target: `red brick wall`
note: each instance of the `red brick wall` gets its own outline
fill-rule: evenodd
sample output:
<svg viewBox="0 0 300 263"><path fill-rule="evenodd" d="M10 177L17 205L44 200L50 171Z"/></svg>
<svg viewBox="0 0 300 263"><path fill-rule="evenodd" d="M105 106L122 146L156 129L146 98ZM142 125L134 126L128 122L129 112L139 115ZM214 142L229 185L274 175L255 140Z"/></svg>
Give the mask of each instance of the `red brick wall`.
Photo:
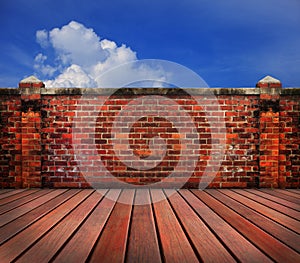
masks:
<svg viewBox="0 0 300 263"><path fill-rule="evenodd" d="M280 121L279 126L279 174L281 179L284 183L286 187L299 187L300 175L300 97L298 93L293 95L287 95L281 96L280 103L280 108L279 117Z"/></svg>
<svg viewBox="0 0 300 263"><path fill-rule="evenodd" d="M13 90L0 89L0 187L71 187L82 188L91 187L90 178L97 176L96 181L103 175L103 182L125 182L129 185L150 185L156 182L165 182L171 186L183 180L183 187L198 187L205 172L216 175L208 186L217 188L234 187L300 187L300 89L286 89L278 87L269 87L258 86L252 89L211 89L216 99L208 103L212 98L203 91L186 92L179 89L152 89L147 91L142 89L122 89L108 97L105 90L97 89L90 90L80 89L46 89L41 87L31 87L30 92L25 85ZM132 101L146 98L150 95L164 98L157 103L158 114L138 118L126 136L122 133L113 134L112 130L120 113L127 109ZM180 173L173 177L169 177L176 169L184 171L185 167L180 160L184 153L188 154L187 147L192 140L198 140L197 157L194 170L189 178L180 179ZM151 155L154 159L163 153L163 147L152 153L148 143L155 135L163 139L156 141L157 146L165 142L166 146L164 158L152 169L136 169L136 158L143 160ZM182 135L188 127L184 120L178 125L182 125L180 132L172 122L179 109L187 113L197 131L197 136L194 134ZM221 164L215 174L211 165L214 138L220 139L219 143L224 145L225 154ZM221 133L216 135L214 129L207 120L208 116L225 120L224 142ZM119 154L125 153L128 149L124 142L125 138L136 156L126 165ZM152 101L137 106L140 113L147 112ZM131 112L121 120L131 122L136 112ZM199 101L205 102L207 105L199 105Z"/></svg>
<svg viewBox="0 0 300 263"><path fill-rule="evenodd" d="M3 90L4 94L0 96L0 176L0 183L1 187L21 187L21 120L21 102L20 97L16 91L17 90L10 90L6 89L8 90Z"/></svg>
<svg viewBox="0 0 300 263"><path fill-rule="evenodd" d="M224 162L222 163L219 182L214 184L217 187L253 187L258 184L259 170L259 101L259 95L234 95L221 95L217 98L225 105L221 107L225 112L226 120L226 137L227 135L226 149L227 149Z"/></svg>
<svg viewBox="0 0 300 263"><path fill-rule="evenodd" d="M44 186L55 187L88 187L88 186L80 172L77 168L77 164L74 160L74 151L72 145L72 132L73 118L77 109L77 103L80 97L81 96L58 95L60 96L46 95L42 99L42 107L41 111L42 119L41 135L42 145L42 177Z"/></svg>

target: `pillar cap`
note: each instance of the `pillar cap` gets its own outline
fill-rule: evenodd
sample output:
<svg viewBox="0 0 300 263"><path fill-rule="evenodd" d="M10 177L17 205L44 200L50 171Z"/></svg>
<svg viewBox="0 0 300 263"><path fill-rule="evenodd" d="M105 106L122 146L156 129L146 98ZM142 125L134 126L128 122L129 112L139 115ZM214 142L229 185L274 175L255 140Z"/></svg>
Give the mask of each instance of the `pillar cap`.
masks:
<svg viewBox="0 0 300 263"><path fill-rule="evenodd" d="M19 88L40 88L45 87L44 83L40 80L34 76L30 76L24 79L19 82Z"/></svg>
<svg viewBox="0 0 300 263"><path fill-rule="evenodd" d="M281 81L271 76L268 75L262 79L257 82L259 83L281 83Z"/></svg>
<svg viewBox="0 0 300 263"><path fill-rule="evenodd" d="M267 76L257 82L256 87L263 88L281 88L282 86L282 85L281 81L271 76L267 75Z"/></svg>

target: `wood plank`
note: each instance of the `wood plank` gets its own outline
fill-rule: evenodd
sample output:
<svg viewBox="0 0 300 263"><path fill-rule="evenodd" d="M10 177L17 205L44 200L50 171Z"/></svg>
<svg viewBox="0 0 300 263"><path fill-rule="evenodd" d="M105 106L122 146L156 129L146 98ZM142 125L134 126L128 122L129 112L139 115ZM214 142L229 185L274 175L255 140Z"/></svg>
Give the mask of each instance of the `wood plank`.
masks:
<svg viewBox="0 0 300 263"><path fill-rule="evenodd" d="M57 224L51 231L47 233L40 239L28 250L18 258L16 262L24 263L33 262L49 262L63 245L72 235L93 210L103 197L107 190L94 191L90 196L89 196L81 203L70 213ZM44 248L48 248L45 250Z"/></svg>
<svg viewBox="0 0 300 263"><path fill-rule="evenodd" d="M46 201L47 201L49 197L48 195L52 195L53 190L49 190L45 191L45 194L38 198L33 200L33 201L26 203L21 206L16 208L16 209L8 211L7 213L0 215L0 227L6 224L27 213L32 210L41 205Z"/></svg>
<svg viewBox="0 0 300 263"><path fill-rule="evenodd" d="M202 201L206 204L231 225L238 231L270 257L274 260L278 262L298 262L300 259L300 255L290 248L273 237L238 214L205 192L203 191L193 191L201 201ZM225 191L225 189L222 190Z"/></svg>
<svg viewBox="0 0 300 263"><path fill-rule="evenodd" d="M3 226L0 230L0 245L27 227L35 222L49 212L54 209L69 198L77 193L73 190L62 189L58 189L54 191L53 190L52 195L47 195L48 199L44 204L18 218ZM44 192L45 195L45 191Z"/></svg>
<svg viewBox="0 0 300 263"><path fill-rule="evenodd" d="M228 223L224 220L191 192L191 191L183 189L179 191L184 198L193 208L204 222L208 225L211 230L231 253L235 257L238 262L246 262L253 263L253 259L256 259L257 262L273 262L256 247L251 243L243 236L238 232ZM196 189L193 193L197 193Z"/></svg>
<svg viewBox="0 0 300 263"><path fill-rule="evenodd" d="M273 209L286 215L295 219L299 221L300 219L300 212L296 211L295 210L282 205L272 201L268 200L253 193L243 190L244 191L239 191L239 193L246 197L263 205ZM298 207L300 210L300 205Z"/></svg>
<svg viewBox="0 0 300 263"><path fill-rule="evenodd" d="M0 250L0 262L10 262L18 256L32 245L40 238L46 233L50 230L63 218L67 215L78 205L94 191L84 190L85 191L78 190L77 194L54 210L49 213L45 216L21 232L16 236L8 240L8 241L1 245Z"/></svg>
<svg viewBox="0 0 300 263"><path fill-rule="evenodd" d="M298 252L300 252L300 236L294 232L286 228L270 219L265 217L257 212L251 209L231 198L221 191L211 189L211 190L207 192L219 201L241 215L242 216L268 233L272 235L284 243Z"/></svg>
<svg viewBox="0 0 300 263"><path fill-rule="evenodd" d="M198 262L198 259L189 242L179 223L162 190L158 189L151 189L151 195L152 197L156 221L160 239L162 247L162 251L165 262ZM163 200L158 202L157 200Z"/></svg>
<svg viewBox="0 0 300 263"><path fill-rule="evenodd" d="M29 189L16 189L18 190L10 191L1 195L0 198L0 205L2 205L8 203L11 198L15 199L14 200L18 198L18 196L24 192L25 192L25 193L29 191Z"/></svg>
<svg viewBox="0 0 300 263"><path fill-rule="evenodd" d="M300 211L300 206L292 202L286 200L269 194L261 191L259 191L255 189L246 189L244 190L260 196L264 198L272 201L283 205L287 207L291 208L297 211Z"/></svg>
<svg viewBox="0 0 300 263"><path fill-rule="evenodd" d="M160 250L159 249L157 234L154 219L149 191L148 189L137 189L132 214L131 224L127 251L126 262L141 262L148 263L157 262L157 263L161 262Z"/></svg>
<svg viewBox="0 0 300 263"><path fill-rule="evenodd" d="M16 200L10 202L0 207L0 215L5 213L31 201L45 194L43 193L45 192L38 190L40 191L34 190L30 190L26 192L29 194L23 196Z"/></svg>
<svg viewBox="0 0 300 263"><path fill-rule="evenodd" d="M286 227L296 232L296 233L300 233L300 222L290 217L275 210L260 204L242 195L243 194L243 190L239 189L234 190L230 190L224 189L224 193L247 206L256 211Z"/></svg>
<svg viewBox="0 0 300 263"><path fill-rule="evenodd" d="M24 191L18 194L10 196L6 198L0 200L0 209L4 206L6 206L12 203L17 203L18 201L20 202L22 201L24 197L30 196L32 194L37 192L41 192L40 189L29 189L26 191ZM13 204L12 205L13 207Z"/></svg>
<svg viewBox="0 0 300 263"><path fill-rule="evenodd" d="M169 198L171 204L181 223L194 246L197 250L202 262L237 262L229 253L216 237L209 229L193 210L178 193L177 191L173 190L165 190L166 194Z"/></svg>
<svg viewBox="0 0 300 263"><path fill-rule="evenodd" d="M288 192L290 192L295 193L299 195L300 195L300 189L284 189Z"/></svg>
<svg viewBox="0 0 300 263"><path fill-rule="evenodd" d="M11 192L15 190L13 189L0 189L0 196L5 193Z"/></svg>
<svg viewBox="0 0 300 263"><path fill-rule="evenodd" d="M92 262L100 262L102 263L107 262L111 263L118 262L124 262L125 258L127 240L132 207L133 200L135 191L130 189L126 189L122 191L122 192L102 233L99 240L97 242L89 259L91 263Z"/></svg>
<svg viewBox="0 0 300 263"><path fill-rule="evenodd" d="M91 252L92 248L97 240L100 234L103 230L106 223L111 213L116 202L112 200L117 200L121 190L110 190L106 196L97 206L91 215L87 219L74 235L62 249L54 259L53 262L61 263L62 262L86 262L88 257Z"/></svg>
<svg viewBox="0 0 300 263"><path fill-rule="evenodd" d="M299 203L300 201L300 197L298 193L295 193L281 189L275 189L273 190L282 194L290 196L295 198L298 199Z"/></svg>
<svg viewBox="0 0 300 263"><path fill-rule="evenodd" d="M265 193L268 193L269 194L283 199L294 203L299 205L300 204L299 199L288 195L285 193L281 193L276 191L272 189L259 189L259 191L261 191Z"/></svg>

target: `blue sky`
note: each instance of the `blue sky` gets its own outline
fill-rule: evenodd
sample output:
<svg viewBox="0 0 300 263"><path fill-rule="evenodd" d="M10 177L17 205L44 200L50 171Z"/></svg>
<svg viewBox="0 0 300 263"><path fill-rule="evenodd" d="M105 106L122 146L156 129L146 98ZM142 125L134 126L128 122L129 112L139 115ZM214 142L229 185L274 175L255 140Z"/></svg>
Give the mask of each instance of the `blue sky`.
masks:
<svg viewBox="0 0 300 263"><path fill-rule="evenodd" d="M135 59L159 59L172 61L187 67L199 74L211 87L254 87L257 81L268 74L280 79L285 87L300 87L300 0L254 0L250 1L236 0L187 0L183 1L157 0L98 0L59 0L0 0L0 87L16 87L19 81L25 77L34 74L49 85L82 86L90 86L97 85L96 75L112 66Z"/></svg>

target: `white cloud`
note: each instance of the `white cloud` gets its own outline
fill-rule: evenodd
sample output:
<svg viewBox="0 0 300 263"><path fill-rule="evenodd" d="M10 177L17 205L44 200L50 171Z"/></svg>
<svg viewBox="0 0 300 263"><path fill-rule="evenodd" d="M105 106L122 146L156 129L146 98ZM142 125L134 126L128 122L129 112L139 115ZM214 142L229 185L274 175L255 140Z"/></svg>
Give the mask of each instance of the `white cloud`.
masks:
<svg viewBox="0 0 300 263"><path fill-rule="evenodd" d="M53 75L57 70L56 68L49 65L46 65L45 62L47 60L47 56L44 55L40 53L35 57L34 62L34 69L39 71L45 76L47 76L52 77Z"/></svg>
<svg viewBox="0 0 300 263"><path fill-rule="evenodd" d="M40 47L47 48L49 44L48 39L48 32L45 30L38 30L36 33L36 38L37 42L42 46Z"/></svg>
<svg viewBox="0 0 300 263"><path fill-rule="evenodd" d="M36 56L34 68L42 78L50 77L54 79L44 80L46 87L99 87L108 86L113 87L115 79L104 79L100 77L107 71L122 64L137 60L136 52L132 51L131 48L123 44L119 46L114 42L106 39L101 39L91 28L87 28L78 22L73 21L61 28L55 28L48 32L45 30L39 30L36 34L36 40L46 52L50 46L54 51L54 58L51 64L47 64L48 58L46 55L41 53ZM122 68L123 72L119 72L119 77L124 77L124 81L132 79L130 76L134 75L140 79L145 79L150 78L163 81L164 78L161 70L152 68L148 66L142 66L135 68L129 66ZM54 74L58 75L53 78Z"/></svg>
<svg viewBox="0 0 300 263"><path fill-rule="evenodd" d="M74 64L65 69L63 73L57 76L57 78L53 80L49 80L45 81L46 88L47 87L54 87L52 86L59 87L96 87L97 85L95 81L85 72L84 72L80 66Z"/></svg>
<svg viewBox="0 0 300 263"><path fill-rule="evenodd" d="M76 64L82 66L87 67L105 59L107 55L105 51L101 46L100 38L96 34L93 30L85 27L81 24L73 21L66 25L61 28L62 29L56 28L49 32L51 44L57 53L59 57L64 64L69 64L67 63Z"/></svg>

